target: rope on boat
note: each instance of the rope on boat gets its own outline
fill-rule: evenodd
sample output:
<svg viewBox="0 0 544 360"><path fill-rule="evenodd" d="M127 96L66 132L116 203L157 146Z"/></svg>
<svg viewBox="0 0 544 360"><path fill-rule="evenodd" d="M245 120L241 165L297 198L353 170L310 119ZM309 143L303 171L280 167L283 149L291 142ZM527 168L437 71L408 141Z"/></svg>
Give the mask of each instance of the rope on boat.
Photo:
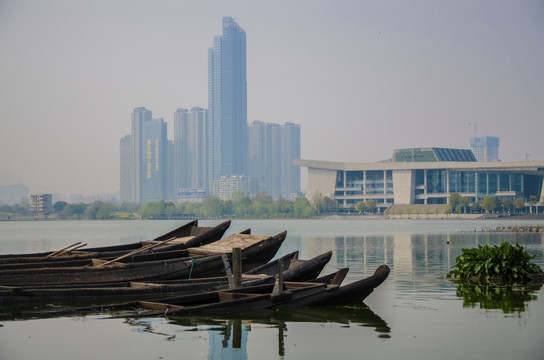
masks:
<svg viewBox="0 0 544 360"><path fill-rule="evenodd" d="M191 258L191 266L189 276L188 278L190 281L192 273L194 264L198 264L198 263L195 259L191 257L190 260Z"/></svg>

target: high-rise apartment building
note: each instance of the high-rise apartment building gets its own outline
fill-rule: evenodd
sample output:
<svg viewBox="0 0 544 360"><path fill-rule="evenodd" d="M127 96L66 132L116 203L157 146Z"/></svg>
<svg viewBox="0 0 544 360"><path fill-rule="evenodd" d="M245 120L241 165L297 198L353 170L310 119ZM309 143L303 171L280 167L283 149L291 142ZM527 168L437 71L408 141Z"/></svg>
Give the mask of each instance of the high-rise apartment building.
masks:
<svg viewBox="0 0 544 360"><path fill-rule="evenodd" d="M175 134L174 138L175 144L176 190L191 188L203 188L207 186L206 179L206 126L208 113L207 110L198 107L194 107L189 111L179 108L174 115L174 128Z"/></svg>
<svg viewBox="0 0 544 360"><path fill-rule="evenodd" d="M300 159L300 125L289 123L282 125L271 123L265 123L258 121L253 121L249 127L249 175L257 180L259 186L259 190L265 192L277 200L280 195L285 198L289 198L294 194L300 192L300 168L293 166L292 159Z"/></svg>
<svg viewBox="0 0 544 360"><path fill-rule="evenodd" d="M300 125L288 122L281 126L281 194L286 198L291 198L296 194L300 193L301 188L300 187L301 180L300 167L294 166L293 163L293 159L300 159L301 144Z"/></svg>
<svg viewBox="0 0 544 360"><path fill-rule="evenodd" d="M477 160L481 162L492 161L499 161L499 137L484 136L482 137L471 137L470 142L471 149L475 156Z"/></svg>
<svg viewBox="0 0 544 360"><path fill-rule="evenodd" d="M120 144L121 166L120 183L121 201L141 203L169 199L167 178L168 176L168 152L167 125L163 119L152 119L152 112L142 107L134 109L132 116L132 134L121 139Z"/></svg>
<svg viewBox="0 0 544 360"><path fill-rule="evenodd" d="M207 183L209 188L213 189L213 180L226 176L247 174L248 143L247 138L247 89L246 66L246 32L230 17L224 17L222 35L214 37L213 47L208 49L208 102L209 114L207 126Z"/></svg>
<svg viewBox="0 0 544 360"><path fill-rule="evenodd" d="M140 159L140 203L162 200L167 199L167 163L168 156L167 125L162 118L147 121L143 123L142 140Z"/></svg>
<svg viewBox="0 0 544 360"><path fill-rule="evenodd" d="M188 109L178 108L174 114L174 142L175 152L174 156L175 176L175 186L177 192L177 189L189 187L190 168L188 166L189 162L190 162L188 146Z"/></svg>
<svg viewBox="0 0 544 360"><path fill-rule="evenodd" d="M134 166L134 156L133 135L127 135L120 139L120 199L121 203L131 203L136 202L134 184L135 179Z"/></svg>

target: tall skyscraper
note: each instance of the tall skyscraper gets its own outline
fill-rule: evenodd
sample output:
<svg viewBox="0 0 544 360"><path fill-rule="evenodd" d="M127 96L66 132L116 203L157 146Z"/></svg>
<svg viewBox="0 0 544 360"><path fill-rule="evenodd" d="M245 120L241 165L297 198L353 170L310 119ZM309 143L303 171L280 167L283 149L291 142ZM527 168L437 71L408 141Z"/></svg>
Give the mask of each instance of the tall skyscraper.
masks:
<svg viewBox="0 0 544 360"><path fill-rule="evenodd" d="M180 108L174 113L175 149L176 183L177 189L196 188L203 188L207 186L205 177L206 173L206 126L208 111L205 109L194 107L189 111Z"/></svg>
<svg viewBox="0 0 544 360"><path fill-rule="evenodd" d="M143 122L142 141L140 159L140 203L143 203L167 199L167 163L168 156L167 125L162 118Z"/></svg>
<svg viewBox="0 0 544 360"><path fill-rule="evenodd" d="M281 133L279 124L270 123L266 123L259 121L253 121L249 127L249 164L248 175L256 179L260 190L265 192L274 198L278 198L281 188Z"/></svg>
<svg viewBox="0 0 544 360"><path fill-rule="evenodd" d="M475 156L478 161L499 161L499 153L498 155L499 147L499 137L484 136L482 137L471 137L470 142L471 149Z"/></svg>
<svg viewBox="0 0 544 360"><path fill-rule="evenodd" d="M133 135L127 135L120 139L120 199L121 203L131 203L136 202L134 197L135 193L134 184L134 160Z"/></svg>
<svg viewBox="0 0 544 360"><path fill-rule="evenodd" d="M152 112L142 107L134 109L132 116L132 134L122 138L120 142L121 164L121 201L140 203L167 199L169 195L167 190L168 186L167 180L168 174L168 151L167 126L163 119L152 119Z"/></svg>
<svg viewBox="0 0 544 360"><path fill-rule="evenodd" d="M300 151L301 147L300 140L300 125L288 122L281 126L281 194L286 198L290 198L292 195L300 192L300 174L301 168L293 165L293 159L300 159Z"/></svg>
<svg viewBox="0 0 544 360"><path fill-rule="evenodd" d="M213 180L225 176L247 174L248 143L247 138L247 89L246 66L246 32L230 17L224 17L222 35L214 37L213 47L208 49L208 100L209 116L207 126L207 162L208 166L207 179L208 188L212 190Z"/></svg>
<svg viewBox="0 0 544 360"><path fill-rule="evenodd" d="M188 146L188 109L178 108L174 114L174 140L175 152L174 156L175 166L175 183L176 189L185 188L190 186L189 183L190 169L188 165L190 161Z"/></svg>
<svg viewBox="0 0 544 360"><path fill-rule="evenodd" d="M208 119L208 110L198 107L194 107L190 109L187 130L189 136L188 139L188 146L191 169L190 174L190 186L194 188L203 188L207 186L206 181L206 175L207 171L206 164L206 152L207 148L206 143L206 126Z"/></svg>
<svg viewBox="0 0 544 360"><path fill-rule="evenodd" d="M285 198L289 198L294 194L300 192L300 168L293 166L292 161L300 158L300 125L289 123L282 125L271 123L265 123L258 121L254 121L249 127L249 175L257 180L259 186L259 190L267 193L275 199L281 196Z"/></svg>

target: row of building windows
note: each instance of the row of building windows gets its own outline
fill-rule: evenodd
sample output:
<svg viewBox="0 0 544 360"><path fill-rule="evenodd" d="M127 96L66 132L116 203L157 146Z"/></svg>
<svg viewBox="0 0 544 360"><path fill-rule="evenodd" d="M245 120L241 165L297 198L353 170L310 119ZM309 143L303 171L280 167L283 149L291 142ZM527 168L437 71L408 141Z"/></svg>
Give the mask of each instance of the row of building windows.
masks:
<svg viewBox="0 0 544 360"><path fill-rule="evenodd" d="M524 174L507 172L449 171L445 169L430 169L426 170L415 170L415 195L429 194L474 193L478 199L486 195L494 195L502 193L509 193L513 196L521 196L527 191L526 187L529 186L538 192L537 188L543 184L533 184L534 178ZM368 195L393 194L393 170L372 171L337 171L335 196L347 196Z"/></svg>

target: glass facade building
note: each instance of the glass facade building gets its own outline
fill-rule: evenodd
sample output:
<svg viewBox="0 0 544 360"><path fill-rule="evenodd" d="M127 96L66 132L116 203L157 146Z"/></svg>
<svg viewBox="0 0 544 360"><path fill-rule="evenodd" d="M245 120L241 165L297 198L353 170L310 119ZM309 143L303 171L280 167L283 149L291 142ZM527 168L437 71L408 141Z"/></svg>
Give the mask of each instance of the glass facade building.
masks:
<svg viewBox="0 0 544 360"><path fill-rule="evenodd" d="M214 37L213 47L208 49L208 108L209 114L206 132L207 136L207 176L209 189L213 188L213 180L226 176L247 174L248 150L247 95L246 60L246 33L235 21L232 17L224 17L222 35Z"/></svg>
<svg viewBox="0 0 544 360"><path fill-rule="evenodd" d="M446 204L451 193L457 193L468 198L471 202L483 199L486 195L513 199L518 197L527 200L532 196L543 201L544 162L533 161L527 162L477 162L469 150L458 149L422 148L395 150L392 160L373 163L345 163L304 160L295 160L295 165L308 168L308 183L306 195L311 202L316 196L331 196L345 209L353 208L357 202L373 199L382 210L394 204Z"/></svg>

